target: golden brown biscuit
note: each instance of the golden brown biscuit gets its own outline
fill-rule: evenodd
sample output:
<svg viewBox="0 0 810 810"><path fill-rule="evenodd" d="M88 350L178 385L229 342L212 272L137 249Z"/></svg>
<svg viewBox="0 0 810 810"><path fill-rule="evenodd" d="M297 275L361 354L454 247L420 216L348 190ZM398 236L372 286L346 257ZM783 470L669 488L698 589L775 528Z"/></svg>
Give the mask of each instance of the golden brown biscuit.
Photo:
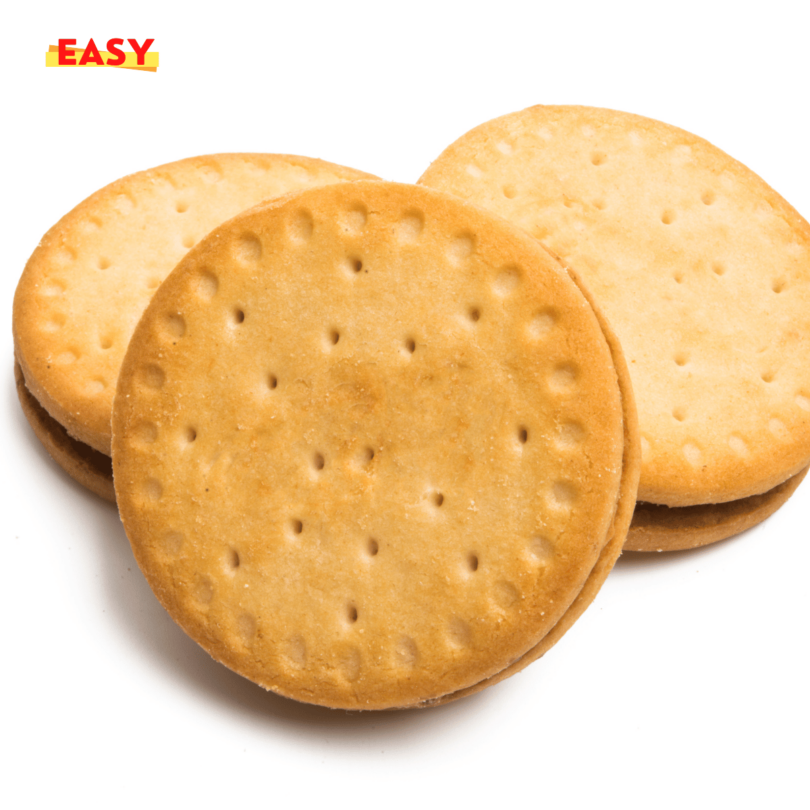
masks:
<svg viewBox="0 0 810 810"><path fill-rule="evenodd" d="M768 492L731 502L675 508L641 502L637 504L631 527L623 548L628 551L668 551L695 548L733 536L758 524L771 515L790 498L807 473L806 469Z"/></svg>
<svg viewBox="0 0 810 810"><path fill-rule="evenodd" d="M159 599L178 623L216 659L269 689L308 702L344 708L383 708L419 705L489 679L532 650L590 599L593 568L612 565L620 549L634 492L632 400L622 393L610 339L571 276L532 237L481 210L429 189L375 181L328 186L260 205L218 228L181 262L155 296L134 334L120 374L113 418L113 461L119 507L135 556Z"/></svg>
<svg viewBox="0 0 810 810"><path fill-rule="evenodd" d="M46 234L29 260L15 294L13 324L15 351L31 395L75 440L103 454L110 454L110 417L117 374L131 333L157 286L194 243L221 222L264 199L303 188L344 180L372 177L362 172L313 159L286 155L224 154L185 159L125 177L94 193L64 217ZM76 468L76 458L66 445L56 459L71 475Z"/></svg>
<svg viewBox="0 0 810 810"><path fill-rule="evenodd" d="M563 616L541 642L500 672L470 687L428 702L421 706L438 705L471 695L516 673L535 661L549 651L582 614L596 596L618 557L626 547L625 539L633 517L641 463L637 413L629 373L621 347L618 340L587 290L576 275L569 269L570 274L593 308L598 318L610 348L622 396L625 446L621 485L618 503L612 526L608 534L608 541L582 590Z"/></svg>
<svg viewBox="0 0 810 810"><path fill-rule="evenodd" d="M639 408L644 463L639 498L675 507L734 501L771 490L810 464L810 365L806 348L810 335L806 314L810 305L810 227L781 197L749 170L700 138L662 123L627 114L582 107L535 107L485 123L459 139L433 163L419 182L453 193L493 210L525 228L580 273L616 331L627 355Z"/></svg>
<svg viewBox="0 0 810 810"><path fill-rule="evenodd" d="M106 500L114 502L115 498L112 476L112 463L109 457L70 437L64 427L51 417L27 389L20 366L15 359L14 370L17 393L24 414L35 434L45 447L52 458L72 477L88 489Z"/></svg>

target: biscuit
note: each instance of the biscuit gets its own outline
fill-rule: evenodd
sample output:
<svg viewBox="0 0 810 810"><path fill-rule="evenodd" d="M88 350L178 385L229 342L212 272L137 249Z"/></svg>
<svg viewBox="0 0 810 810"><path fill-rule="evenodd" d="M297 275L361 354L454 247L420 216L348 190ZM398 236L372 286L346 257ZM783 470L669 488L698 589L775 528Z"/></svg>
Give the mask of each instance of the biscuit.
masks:
<svg viewBox="0 0 810 810"><path fill-rule="evenodd" d="M138 563L167 612L214 658L266 688L301 701L352 710L420 706L484 682L566 629L591 598L621 550L640 465L631 395L619 384L621 355L572 277L536 241L510 223L431 189L380 182L356 182L323 187L262 204L219 227L185 257L157 292L133 335L118 382L113 418L113 467L119 510Z"/></svg>
<svg viewBox="0 0 810 810"><path fill-rule="evenodd" d="M643 459L639 499L676 508L731 502L768 492L810 464L810 330L806 316L810 303L810 225L754 173L704 140L666 124L628 114L582 107L535 107L488 122L461 137L431 165L419 182L446 191L494 211L527 230L580 273L621 340L631 371L641 426Z"/></svg>
<svg viewBox="0 0 810 810"><path fill-rule="evenodd" d="M637 504L631 528L624 546L625 551L670 551L694 548L718 541L740 533L760 523L772 514L790 498L807 473L806 469L766 493L725 503L672 508L643 502Z"/></svg>
<svg viewBox="0 0 810 810"><path fill-rule="evenodd" d="M85 485L90 480L80 473L91 450L110 456L110 418L117 374L131 333L157 286L196 241L227 219L262 200L299 189L343 180L372 177L365 173L313 159L285 155L223 154L185 159L125 177L96 192L67 214L45 235L26 265L15 294L13 320L15 353L30 393L75 442L61 442L54 459Z"/></svg>
<svg viewBox="0 0 810 810"><path fill-rule="evenodd" d="M65 428L48 414L26 387L23 375L19 365L15 359L14 370L17 393L24 414L35 434L53 459L73 478L88 489L106 500L114 502L115 498L112 476L112 467L111 458L70 437Z"/></svg>

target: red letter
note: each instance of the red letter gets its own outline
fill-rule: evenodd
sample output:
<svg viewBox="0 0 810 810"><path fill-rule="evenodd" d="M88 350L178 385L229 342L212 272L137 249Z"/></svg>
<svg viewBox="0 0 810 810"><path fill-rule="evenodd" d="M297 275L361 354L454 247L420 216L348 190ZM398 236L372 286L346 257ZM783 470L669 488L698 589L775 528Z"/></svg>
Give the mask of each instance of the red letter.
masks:
<svg viewBox="0 0 810 810"><path fill-rule="evenodd" d="M58 65L75 65L75 51L65 46L77 44L75 39L58 39Z"/></svg>
<svg viewBox="0 0 810 810"><path fill-rule="evenodd" d="M145 55L149 48L154 43L154 39L146 39L143 46L139 46L137 40L133 39L127 39L128 43L132 46L137 55L137 65L142 67L145 63Z"/></svg>
<svg viewBox="0 0 810 810"><path fill-rule="evenodd" d="M125 61L125 53L116 46L123 44L123 39L116 38L108 40L107 45L107 51L115 56L114 60L109 58L106 64L109 66L121 66Z"/></svg>
<svg viewBox="0 0 810 810"><path fill-rule="evenodd" d="M95 44L93 39L91 38L79 61L80 66L90 63L99 65L103 65L104 63L99 51Z"/></svg>

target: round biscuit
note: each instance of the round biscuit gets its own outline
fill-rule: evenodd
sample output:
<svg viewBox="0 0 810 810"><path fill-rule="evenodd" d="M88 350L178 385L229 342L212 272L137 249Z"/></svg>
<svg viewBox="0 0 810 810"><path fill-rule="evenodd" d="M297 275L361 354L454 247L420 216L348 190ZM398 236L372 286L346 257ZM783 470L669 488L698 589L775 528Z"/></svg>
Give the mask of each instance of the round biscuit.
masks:
<svg viewBox="0 0 810 810"><path fill-rule="evenodd" d="M113 418L113 461L119 509L138 563L171 616L216 659L267 688L296 699L335 707L377 709L418 705L489 679L537 646L565 617L599 563L628 497L624 398L611 348L597 315L565 269L525 232L459 200L429 189L378 182L359 182L323 187L257 206L220 227L190 252L159 289L133 336L119 379Z"/></svg>
<svg viewBox="0 0 810 810"><path fill-rule="evenodd" d="M184 159L119 179L88 197L47 232L27 263L16 290L13 314L15 352L30 392L70 436L104 454L110 455L110 419L117 376L130 336L156 288L191 247L217 225L262 200L304 188L350 179L371 178L368 174L315 159L285 155L259 154L220 154Z"/></svg>
<svg viewBox="0 0 810 810"><path fill-rule="evenodd" d="M630 114L592 108L538 106L479 125L446 149L419 181L488 208L526 229L580 273L621 339L629 363L639 411L644 458L638 497L646 501L678 507L732 501L769 491L810 464L810 320L810 225L787 203L750 170L704 140L672 126Z"/></svg>
<svg viewBox="0 0 810 810"><path fill-rule="evenodd" d="M19 364L15 359L14 368L16 388L22 411L35 434L55 462L75 480L91 491L108 501L115 502L115 496L112 478L112 463L109 457L74 439L69 435L63 426L50 416L26 387L24 377Z"/></svg>
<svg viewBox="0 0 810 810"><path fill-rule="evenodd" d="M690 507L670 507L642 502L637 503L632 523L623 548L627 551L671 551L695 548L729 538L757 525L766 519L781 507L795 491L807 473L806 469L767 492L727 503L698 505Z"/></svg>

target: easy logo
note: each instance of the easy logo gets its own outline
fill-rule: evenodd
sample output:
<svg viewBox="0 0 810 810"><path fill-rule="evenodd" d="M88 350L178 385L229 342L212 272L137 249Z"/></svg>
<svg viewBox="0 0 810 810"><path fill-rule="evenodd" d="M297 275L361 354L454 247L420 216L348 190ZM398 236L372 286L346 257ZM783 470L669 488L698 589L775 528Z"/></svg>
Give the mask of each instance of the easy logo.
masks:
<svg viewBox="0 0 810 810"><path fill-rule="evenodd" d="M58 46L50 46L46 56L46 67L97 67L106 66L156 72L159 61L159 52L149 52L155 39L147 39L140 45L136 39L126 39L133 51L124 51L120 47L125 41L120 38L109 39L106 44L107 51L100 51L92 37L84 48L76 47L76 39L58 39Z"/></svg>

